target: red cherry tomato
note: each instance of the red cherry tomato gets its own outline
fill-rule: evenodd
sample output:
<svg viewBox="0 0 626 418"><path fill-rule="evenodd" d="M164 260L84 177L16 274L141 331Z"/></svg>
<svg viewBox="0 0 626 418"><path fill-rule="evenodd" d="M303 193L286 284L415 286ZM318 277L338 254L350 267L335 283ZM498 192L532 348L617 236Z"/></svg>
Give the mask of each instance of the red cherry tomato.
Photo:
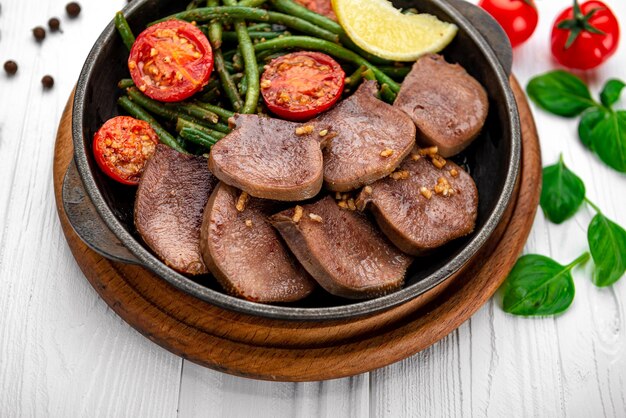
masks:
<svg viewBox="0 0 626 418"><path fill-rule="evenodd" d="M318 14L323 15L337 22L337 18L332 7L331 0L295 0L295 2Z"/></svg>
<svg viewBox="0 0 626 418"><path fill-rule="evenodd" d="M187 22L176 20L169 20L149 27L138 36L130 52L128 65L132 79L139 89L148 96L156 100L167 102L174 102L183 100L191 96L203 88L208 82L213 66L213 55L209 42L204 34L195 26Z"/></svg>
<svg viewBox="0 0 626 418"><path fill-rule="evenodd" d="M616 51L619 41L620 33L618 20L610 9L602 1L591 0L580 5L575 1L574 6L566 9L559 15L553 25L551 37L551 44L552 54L560 64L570 68L585 70L596 67L608 59Z"/></svg>
<svg viewBox="0 0 626 418"><path fill-rule="evenodd" d="M263 98L270 111L282 118L294 121L306 120L330 108L340 97L344 87L345 73L337 62L327 55L316 52L295 52L274 59L267 66L261 78L261 90Z"/></svg>
<svg viewBox="0 0 626 418"><path fill-rule="evenodd" d="M120 116L108 120L98 131L94 136L93 149L96 162L102 171L114 180L127 185L134 185L138 183L146 163L154 154L158 140L158 136L148 123L128 116Z"/></svg>
<svg viewBox="0 0 626 418"><path fill-rule="evenodd" d="M536 28L538 21L538 14L535 6L533 0L480 0L479 5L497 20L507 34L513 48L523 43L532 35Z"/></svg>

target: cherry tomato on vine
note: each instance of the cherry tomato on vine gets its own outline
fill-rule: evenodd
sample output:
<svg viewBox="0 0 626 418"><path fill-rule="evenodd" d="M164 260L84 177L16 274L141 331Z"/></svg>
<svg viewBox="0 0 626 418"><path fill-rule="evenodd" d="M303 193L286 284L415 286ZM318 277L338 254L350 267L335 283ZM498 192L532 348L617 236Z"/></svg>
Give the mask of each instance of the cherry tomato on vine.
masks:
<svg viewBox="0 0 626 418"><path fill-rule="evenodd" d="M551 37L551 44L552 54L560 64L570 68L585 70L597 67L609 58L616 51L619 41L620 33L618 20L608 6L598 0L591 0L579 5L577 0L574 0L574 5L564 10L557 18L553 25Z"/></svg>
<svg viewBox="0 0 626 418"><path fill-rule="evenodd" d="M146 163L154 154L158 140L158 136L148 123L128 116L119 116L109 120L94 134L93 149L96 162L102 171L114 180L127 185L137 185Z"/></svg>
<svg viewBox="0 0 626 418"><path fill-rule="evenodd" d="M533 0L480 0L479 5L497 20L507 34L513 47L520 45L524 42L532 35L536 28L538 21L538 14L535 6Z"/></svg>
<svg viewBox="0 0 626 418"><path fill-rule="evenodd" d="M262 96L269 110L280 117L288 120L297 121L307 120L331 107L340 97L343 91L345 80L345 74L340 65L331 57L323 53L303 51L284 55L273 60L267 65L260 82Z"/></svg>
<svg viewBox="0 0 626 418"><path fill-rule="evenodd" d="M180 20L169 20L154 25L142 32L137 38L131 49L128 64L132 79L139 89L150 98L164 102L174 102L183 100L191 96L203 88L208 82L213 66L213 56L211 47L207 38L198 28L191 24Z"/></svg>

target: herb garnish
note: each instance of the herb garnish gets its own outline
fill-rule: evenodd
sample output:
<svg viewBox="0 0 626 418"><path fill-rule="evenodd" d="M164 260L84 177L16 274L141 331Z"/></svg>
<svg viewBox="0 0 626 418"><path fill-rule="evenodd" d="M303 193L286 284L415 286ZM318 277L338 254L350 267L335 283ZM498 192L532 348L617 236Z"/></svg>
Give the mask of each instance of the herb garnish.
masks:
<svg viewBox="0 0 626 418"><path fill-rule="evenodd" d="M626 110L616 110L612 107L618 100L625 85L623 81L614 79L607 81L600 94L600 103L593 99L588 88L581 79L568 72L561 70L557 70L532 78L527 87L528 95L537 105L549 112L560 116L571 117L582 115L578 128L579 137L584 145L599 156L602 161L610 167L620 172L626 173Z"/></svg>
<svg viewBox="0 0 626 418"><path fill-rule="evenodd" d="M587 236L590 252L586 252L565 267L546 256L534 254L525 255L519 259L503 285L503 309L507 312L521 316L553 315L565 311L572 303L575 293L575 287L571 272L575 266L585 262L589 259L590 253L595 265L592 281L598 288L611 285L620 279L626 271L626 231L621 227L607 218L596 205L585 196L585 186L582 180L566 166L561 155L557 164L544 168L542 190L540 204L547 218L553 222L560 223L576 214L584 201L597 212L588 226Z"/></svg>

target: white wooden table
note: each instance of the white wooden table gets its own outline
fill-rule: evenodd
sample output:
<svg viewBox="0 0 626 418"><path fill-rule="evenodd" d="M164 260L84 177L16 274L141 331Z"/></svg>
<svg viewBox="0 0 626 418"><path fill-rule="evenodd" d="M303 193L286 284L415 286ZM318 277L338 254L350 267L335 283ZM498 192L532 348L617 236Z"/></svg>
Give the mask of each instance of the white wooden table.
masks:
<svg viewBox="0 0 626 418"><path fill-rule="evenodd" d="M301 384L261 382L237 378L203 368L167 352L140 335L113 313L84 279L65 242L55 210L51 173L54 139L58 121L90 47L113 14L125 4L125 0L83 0L81 17L73 21L65 18L65 0L2 0L0 19L0 64L11 57L21 65L17 76L11 79L0 73L0 417L35 416L69 417L74 416L150 417L229 416L279 417L308 416L353 417L450 416L626 417L626 279L608 289L597 289L590 283L590 266L574 271L577 293L572 309L558 318L524 319L505 314L494 299L451 335L420 354L375 372L341 380ZM566 162L585 180L590 198L612 219L626 226L626 177L609 170L581 146L576 136L576 122L550 116L534 108L542 145L544 163L553 163L562 151ZM559 226L548 223L539 212L525 251L549 255L566 264L586 249L586 227L593 214L585 208L571 221ZM524 87L531 76L553 68L548 46L549 32L553 19L570 0L537 0L540 16L539 28L529 43L515 51L514 71ZM585 75L595 93L610 76L626 79L626 38L615 56L599 70ZM63 34L49 34L42 46L35 43L29 29L56 15L62 17ZM626 1L607 0L626 30ZM57 81L52 91L42 91L40 78L49 72Z"/></svg>

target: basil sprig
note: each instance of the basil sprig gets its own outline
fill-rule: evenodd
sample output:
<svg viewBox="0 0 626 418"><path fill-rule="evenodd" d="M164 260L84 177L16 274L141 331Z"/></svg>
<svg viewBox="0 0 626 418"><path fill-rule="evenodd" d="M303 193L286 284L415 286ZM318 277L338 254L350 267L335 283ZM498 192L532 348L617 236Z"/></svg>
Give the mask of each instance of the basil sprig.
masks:
<svg viewBox="0 0 626 418"><path fill-rule="evenodd" d="M596 267L592 279L593 283L600 287L610 286L622 277L626 271L626 231L621 227L603 215L599 208L589 201L588 202L595 209L597 213L589 224L587 232L589 247Z"/></svg>
<svg viewBox="0 0 626 418"><path fill-rule="evenodd" d="M613 109L613 105L618 102L621 93L626 85L623 81L615 79L607 81L600 94L600 103L593 99L588 88L581 79L568 72L561 70L557 70L532 78L527 87L528 96L539 106L549 112L560 116L571 117L582 115L578 128L579 137L584 145L592 151L596 153L601 160L610 167L620 172L626 173L626 111Z"/></svg>
<svg viewBox="0 0 626 418"><path fill-rule="evenodd" d="M575 287L571 272L573 267L588 260L589 252L584 254L566 266L564 266L545 256L533 254L525 255L519 259L508 277L504 287L503 302L503 308L506 312L523 316L546 315L553 315L565 311L572 303L575 293Z"/></svg>
<svg viewBox="0 0 626 418"><path fill-rule="evenodd" d="M570 218L576 213L583 202L585 195L585 186L581 179L564 165L562 154L557 164L543 168L543 182L540 200L540 205L548 219L554 223L559 224Z"/></svg>
<svg viewBox="0 0 626 418"><path fill-rule="evenodd" d="M588 227L587 236L589 248L595 267L591 281L598 287L610 286L626 274L626 231L606 217L597 206L585 196L585 186L582 180L566 166L561 156L556 164L544 168L542 190L540 204L547 218L553 222L560 223L576 214L584 201L596 212ZM575 294L575 285L570 271L577 265L585 262L589 259L590 253L586 252L569 264L564 266L545 256L532 254L521 257L516 264L503 285L503 310L516 315L528 316L557 314L566 310L572 302Z"/></svg>

